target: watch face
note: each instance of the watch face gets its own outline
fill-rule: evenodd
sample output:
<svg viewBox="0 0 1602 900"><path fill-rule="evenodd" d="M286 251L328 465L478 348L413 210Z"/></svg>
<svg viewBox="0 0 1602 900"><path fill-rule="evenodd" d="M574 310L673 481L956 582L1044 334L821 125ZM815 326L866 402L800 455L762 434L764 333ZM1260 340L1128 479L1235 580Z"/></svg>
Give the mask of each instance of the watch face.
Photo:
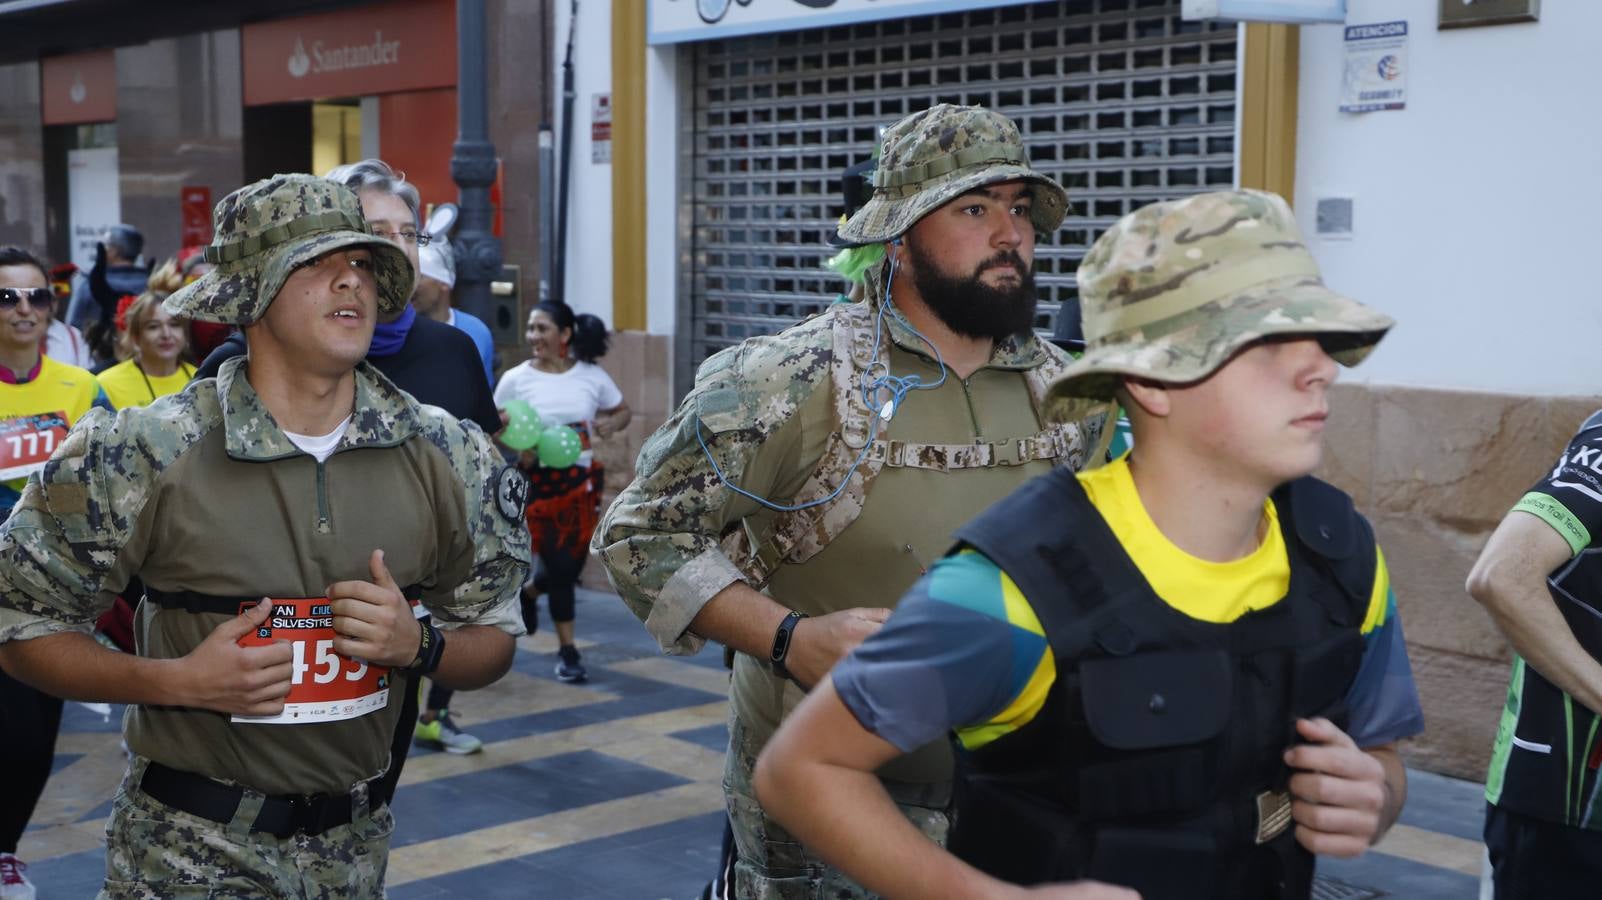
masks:
<svg viewBox="0 0 1602 900"><path fill-rule="evenodd" d="M498 511L508 522L515 522L522 518L524 509L528 503L529 485L527 479L513 466L505 466L497 477L495 496Z"/></svg>

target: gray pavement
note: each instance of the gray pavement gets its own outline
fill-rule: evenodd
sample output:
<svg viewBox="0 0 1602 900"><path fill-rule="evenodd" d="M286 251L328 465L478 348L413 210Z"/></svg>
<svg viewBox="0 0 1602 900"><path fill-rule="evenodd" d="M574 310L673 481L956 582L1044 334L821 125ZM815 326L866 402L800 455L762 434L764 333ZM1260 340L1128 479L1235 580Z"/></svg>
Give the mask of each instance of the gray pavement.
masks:
<svg viewBox="0 0 1602 900"><path fill-rule="evenodd" d="M417 750L409 761L394 805L398 822L389 876L390 896L402 900L464 896L483 898L545 897L647 900L695 897L716 867L720 831L726 676L715 648L692 658L665 658L615 596L581 590L577 630L592 677L585 685L564 685L553 677L555 641L546 632L523 640L513 673L489 689L459 695L454 711L464 728L485 740L484 752L467 757ZM1391 897L1413 900L1463 900L1477 896L1483 804L1479 785L1414 771L1408 804L1399 825L1379 848L1354 861L1323 861L1316 896L1320 900ZM94 897L103 871L103 824L124 763L117 739L120 713L105 719L76 704L68 704L56 772L20 850L43 900Z"/></svg>

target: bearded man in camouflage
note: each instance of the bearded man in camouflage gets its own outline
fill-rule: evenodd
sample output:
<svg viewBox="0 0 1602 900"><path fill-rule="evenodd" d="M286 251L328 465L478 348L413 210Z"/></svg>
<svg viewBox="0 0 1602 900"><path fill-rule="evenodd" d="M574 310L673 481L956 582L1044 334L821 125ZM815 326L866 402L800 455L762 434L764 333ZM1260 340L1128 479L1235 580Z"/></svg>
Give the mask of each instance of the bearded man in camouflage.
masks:
<svg viewBox="0 0 1602 900"><path fill-rule="evenodd" d="M364 362L378 312L403 308L416 275L400 248L369 233L358 199L347 187L307 175L279 175L240 189L217 205L210 273L166 300L169 315L244 326L249 351L206 379L146 407L84 416L27 488L0 532L0 666L57 697L130 704L125 739L133 757L108 825L106 897L164 897L193 894L274 897L382 897L392 820L383 778L403 692L389 690L392 671L422 672L457 689L486 685L508 670L521 625L516 596L529 564L520 481L478 427L416 402ZM135 575L144 581L136 656L106 650L87 634L98 615ZM415 599L440 628L413 616Z"/></svg>
<svg viewBox="0 0 1602 900"><path fill-rule="evenodd" d="M750 339L707 360L679 411L643 445L635 480L609 510L592 543L625 601L667 653L693 654L709 639L736 650L725 784L737 849L734 894L743 898L860 897L865 891L800 846L760 808L750 782L755 758L779 723L844 653L879 627L897 598L948 546L953 528L1028 479L1060 465L1077 469L1094 454L1101 418L1081 414L1051 426L1040 415L1046 386L1070 361L1062 351L1033 337L1035 240L1058 229L1068 205L1063 188L1031 168L1017 128L1008 118L979 108L941 105L896 122L885 135L871 199L838 229L847 242L887 244L887 260L869 276L866 301L839 305L776 336ZM945 741L933 741L878 773L905 815L930 839L945 840L953 759Z"/></svg>

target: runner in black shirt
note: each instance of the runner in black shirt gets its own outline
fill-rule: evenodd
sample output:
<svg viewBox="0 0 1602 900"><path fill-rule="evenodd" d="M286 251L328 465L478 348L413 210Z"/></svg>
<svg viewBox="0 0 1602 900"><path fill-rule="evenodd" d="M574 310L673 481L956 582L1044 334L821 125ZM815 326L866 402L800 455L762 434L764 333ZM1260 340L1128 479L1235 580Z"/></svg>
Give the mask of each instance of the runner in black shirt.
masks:
<svg viewBox="0 0 1602 900"><path fill-rule="evenodd" d="M1492 535L1468 579L1468 592L1486 607L1517 653L1487 777L1485 838L1491 860L1496 899L1594 897L1602 874L1602 734L1602 554L1602 411L1583 423L1553 467L1516 503Z"/></svg>

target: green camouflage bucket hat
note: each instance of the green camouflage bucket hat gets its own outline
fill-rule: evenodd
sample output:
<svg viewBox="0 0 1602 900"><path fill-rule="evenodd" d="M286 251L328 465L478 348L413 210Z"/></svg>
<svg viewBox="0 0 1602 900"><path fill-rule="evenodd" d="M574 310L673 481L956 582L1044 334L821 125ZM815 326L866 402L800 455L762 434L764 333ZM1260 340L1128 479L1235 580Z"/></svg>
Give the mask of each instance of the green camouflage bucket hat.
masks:
<svg viewBox="0 0 1602 900"><path fill-rule="evenodd" d="M1067 193L1058 183L1032 169L1017 126L1005 116L977 107L942 104L904 118L889 128L883 139L881 157L872 177L873 196L837 230L840 238L848 244L882 243L901 237L919 219L951 200L977 187L1021 179L1038 186L1033 198L1032 219L1037 234L1050 235L1060 226L1067 209Z"/></svg>
<svg viewBox="0 0 1602 900"><path fill-rule="evenodd" d="M205 251L205 259L216 266L211 272L169 296L162 305L169 315L225 324L246 325L257 322L295 267L332 251L361 245L372 252L380 313L395 313L403 310L412 293L415 274L403 248L369 233L356 193L338 183L307 174L276 175L234 191L217 204L214 211L214 238Z"/></svg>
<svg viewBox="0 0 1602 900"><path fill-rule="evenodd" d="M1349 367L1360 363L1394 323L1391 318L1326 288L1285 201L1273 193L1246 190L1203 194L1178 201L1153 203L1125 216L1094 243L1077 272L1087 350L1049 389L1047 406L1056 407L1077 398L1109 399L1123 374L1176 384L1196 382L1210 375L1248 344L1270 335L1316 335L1335 361Z"/></svg>

